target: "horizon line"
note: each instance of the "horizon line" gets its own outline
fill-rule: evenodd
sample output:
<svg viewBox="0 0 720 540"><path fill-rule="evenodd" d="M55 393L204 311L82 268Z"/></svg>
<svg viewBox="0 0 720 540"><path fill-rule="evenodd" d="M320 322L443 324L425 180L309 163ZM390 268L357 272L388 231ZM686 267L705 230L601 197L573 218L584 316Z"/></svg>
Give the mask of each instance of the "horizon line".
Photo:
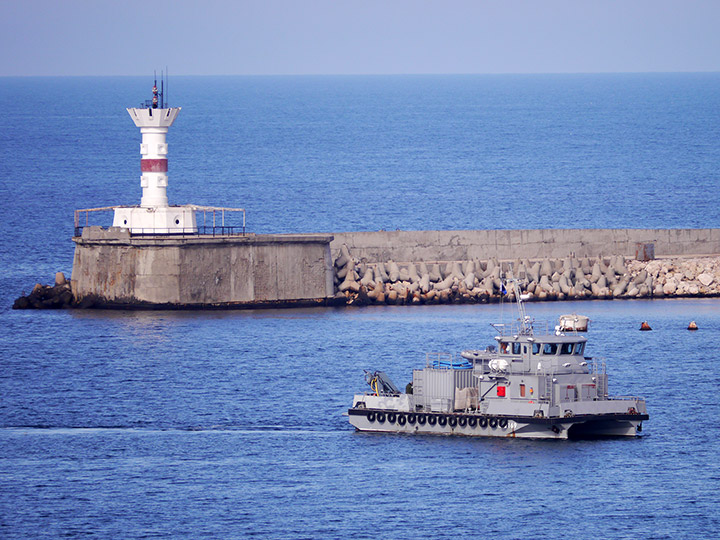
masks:
<svg viewBox="0 0 720 540"><path fill-rule="evenodd" d="M174 74L172 78L179 77L335 77L362 77L366 76L375 77L420 76L501 76L540 75L639 75L662 74L707 74L720 73L720 70L687 70L665 71L650 70L646 71L631 71L563 71L533 72L424 72L400 73L256 73L232 73L196 74L192 73L186 74ZM0 74L0 78L51 78L94 77L144 77L148 74L137 73L135 74Z"/></svg>

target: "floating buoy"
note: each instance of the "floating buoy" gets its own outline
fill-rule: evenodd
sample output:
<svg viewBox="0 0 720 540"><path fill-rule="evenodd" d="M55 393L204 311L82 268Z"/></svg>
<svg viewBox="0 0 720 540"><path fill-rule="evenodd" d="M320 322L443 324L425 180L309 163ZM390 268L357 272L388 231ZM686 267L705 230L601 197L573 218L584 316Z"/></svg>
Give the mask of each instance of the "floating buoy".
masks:
<svg viewBox="0 0 720 540"><path fill-rule="evenodd" d="M690 330L695 331L693 330L698 330L698 327L695 321L691 321L689 324L687 329Z"/></svg>
<svg viewBox="0 0 720 540"><path fill-rule="evenodd" d="M648 331L652 330L650 326L647 321L643 321L641 324L640 330L643 331Z"/></svg>

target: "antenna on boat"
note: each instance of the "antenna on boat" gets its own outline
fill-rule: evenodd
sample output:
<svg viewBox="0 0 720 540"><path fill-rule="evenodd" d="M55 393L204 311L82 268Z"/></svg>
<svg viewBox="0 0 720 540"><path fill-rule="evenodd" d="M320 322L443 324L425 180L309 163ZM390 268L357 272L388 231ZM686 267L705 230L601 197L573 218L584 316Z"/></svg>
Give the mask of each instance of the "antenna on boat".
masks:
<svg viewBox="0 0 720 540"><path fill-rule="evenodd" d="M532 320L526 313L523 301L528 299L530 296L521 294L520 288L516 279L508 279L507 283L512 286L513 293L516 301L520 318L519 319L519 330L521 335L532 335L533 333Z"/></svg>

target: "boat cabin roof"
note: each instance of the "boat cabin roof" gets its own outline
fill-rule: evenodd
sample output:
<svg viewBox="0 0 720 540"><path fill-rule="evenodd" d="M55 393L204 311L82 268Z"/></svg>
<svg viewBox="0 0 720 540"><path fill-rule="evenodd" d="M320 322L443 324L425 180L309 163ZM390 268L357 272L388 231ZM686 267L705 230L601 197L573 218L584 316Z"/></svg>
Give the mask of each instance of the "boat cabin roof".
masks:
<svg viewBox="0 0 720 540"><path fill-rule="evenodd" d="M495 339L499 342L504 342L511 343L515 342L526 343L575 343L586 342L587 338L583 336L575 334L565 335L567 334L549 334L545 335L532 335L496 336Z"/></svg>

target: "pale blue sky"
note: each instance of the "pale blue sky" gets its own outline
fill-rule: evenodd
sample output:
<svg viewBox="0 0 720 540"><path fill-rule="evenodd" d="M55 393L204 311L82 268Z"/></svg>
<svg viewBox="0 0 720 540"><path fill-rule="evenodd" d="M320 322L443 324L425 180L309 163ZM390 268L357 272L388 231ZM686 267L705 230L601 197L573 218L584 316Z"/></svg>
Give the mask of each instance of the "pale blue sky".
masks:
<svg viewBox="0 0 720 540"><path fill-rule="evenodd" d="M171 75L244 74L389 74L420 73L538 73L692 71L720 71L720 1L674 0L557 0L458 1L399 0L205 0L201 2L176 0L0 0L0 75L144 75L168 65Z"/></svg>

